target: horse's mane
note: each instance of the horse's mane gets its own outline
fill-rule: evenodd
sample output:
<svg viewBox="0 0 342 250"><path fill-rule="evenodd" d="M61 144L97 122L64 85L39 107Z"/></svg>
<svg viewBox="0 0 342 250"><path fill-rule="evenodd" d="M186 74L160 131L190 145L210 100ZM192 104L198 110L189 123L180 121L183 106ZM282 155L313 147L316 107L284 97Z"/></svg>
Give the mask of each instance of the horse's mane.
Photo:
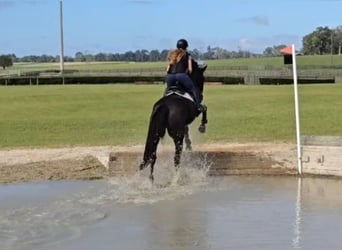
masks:
<svg viewBox="0 0 342 250"><path fill-rule="evenodd" d="M202 69L203 67L202 63L201 66L196 60L192 59L192 68L193 70L191 75L190 76L192 80L193 81L195 86L201 94L203 90L204 79L197 80L196 77L199 77L199 75L203 77L203 73Z"/></svg>
<svg viewBox="0 0 342 250"><path fill-rule="evenodd" d="M206 68L207 65L203 62L202 61L198 61L194 59L192 59L192 63L193 69L197 69L195 70Z"/></svg>
<svg viewBox="0 0 342 250"><path fill-rule="evenodd" d="M197 69L199 68L199 66L196 60L192 59L192 64L194 70L194 68Z"/></svg>

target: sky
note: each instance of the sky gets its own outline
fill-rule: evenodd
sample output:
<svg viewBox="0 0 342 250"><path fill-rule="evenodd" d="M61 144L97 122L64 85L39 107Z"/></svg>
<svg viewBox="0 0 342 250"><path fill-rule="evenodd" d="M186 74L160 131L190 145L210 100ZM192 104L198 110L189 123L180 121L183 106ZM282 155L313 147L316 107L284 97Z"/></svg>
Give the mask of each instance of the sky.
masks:
<svg viewBox="0 0 342 250"><path fill-rule="evenodd" d="M95 54L100 53L120 53L144 49L149 50L156 49L161 50L174 48L178 39L184 38L189 41L189 50L196 49L205 52L208 46L214 47L218 46L229 51L247 50L251 52L262 53L266 47L284 44L288 45L295 44L297 50L302 47L302 38L320 26L327 26L332 29L342 24L342 0L190 0L63 0L63 26L64 56L75 56L76 52ZM54 56L60 54L60 46L59 5L61 0L0 0L0 54L14 54L18 57L45 54Z"/></svg>

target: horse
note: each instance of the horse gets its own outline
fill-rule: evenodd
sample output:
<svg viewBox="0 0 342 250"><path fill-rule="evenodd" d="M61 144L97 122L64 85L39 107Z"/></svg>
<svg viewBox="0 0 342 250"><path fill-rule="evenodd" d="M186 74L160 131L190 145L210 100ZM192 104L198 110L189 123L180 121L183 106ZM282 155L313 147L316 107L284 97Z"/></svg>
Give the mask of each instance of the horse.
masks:
<svg viewBox="0 0 342 250"><path fill-rule="evenodd" d="M153 173L155 164L157 157L157 148L159 141L165 136L166 130L173 141L175 146L174 165L177 169L179 167L181 155L183 150L183 141L185 140L187 150L192 150L191 141L189 135L189 125L202 113L201 123L198 129L201 133L204 133L206 129L207 117L207 106L202 106L205 108L199 111L196 107L194 102L190 95L181 90L166 90L165 95L154 104L150 118L146 142L142 161L139 167L141 171L150 165L150 178L153 183L154 178ZM193 69L190 77L194 84L196 90L200 95L201 100L203 99L204 73L207 67L206 65L200 66L197 62L193 60Z"/></svg>

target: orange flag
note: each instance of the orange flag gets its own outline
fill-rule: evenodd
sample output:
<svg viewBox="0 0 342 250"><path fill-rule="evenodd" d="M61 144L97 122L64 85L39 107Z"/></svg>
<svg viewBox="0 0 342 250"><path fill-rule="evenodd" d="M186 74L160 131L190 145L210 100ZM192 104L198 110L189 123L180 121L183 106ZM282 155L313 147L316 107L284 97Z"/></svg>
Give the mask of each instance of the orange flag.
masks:
<svg viewBox="0 0 342 250"><path fill-rule="evenodd" d="M282 49L280 49L280 53L287 55L292 55L292 47L290 46L288 46Z"/></svg>

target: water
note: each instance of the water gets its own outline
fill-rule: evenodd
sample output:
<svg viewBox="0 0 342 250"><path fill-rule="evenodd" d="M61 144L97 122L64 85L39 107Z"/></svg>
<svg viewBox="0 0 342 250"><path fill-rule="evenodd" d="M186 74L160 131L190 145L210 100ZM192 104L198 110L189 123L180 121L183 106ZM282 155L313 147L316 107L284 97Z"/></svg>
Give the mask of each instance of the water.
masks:
<svg viewBox="0 0 342 250"><path fill-rule="evenodd" d="M176 177L174 173L162 183L152 186L146 177L138 175L131 177L114 178L108 181L69 181L8 185L0 185L0 250L42 249L61 250L125 249L129 250L218 249L342 249L342 180L311 178L298 179L294 177L260 177L256 176L215 178L206 177L205 172L198 170L183 170Z"/></svg>

